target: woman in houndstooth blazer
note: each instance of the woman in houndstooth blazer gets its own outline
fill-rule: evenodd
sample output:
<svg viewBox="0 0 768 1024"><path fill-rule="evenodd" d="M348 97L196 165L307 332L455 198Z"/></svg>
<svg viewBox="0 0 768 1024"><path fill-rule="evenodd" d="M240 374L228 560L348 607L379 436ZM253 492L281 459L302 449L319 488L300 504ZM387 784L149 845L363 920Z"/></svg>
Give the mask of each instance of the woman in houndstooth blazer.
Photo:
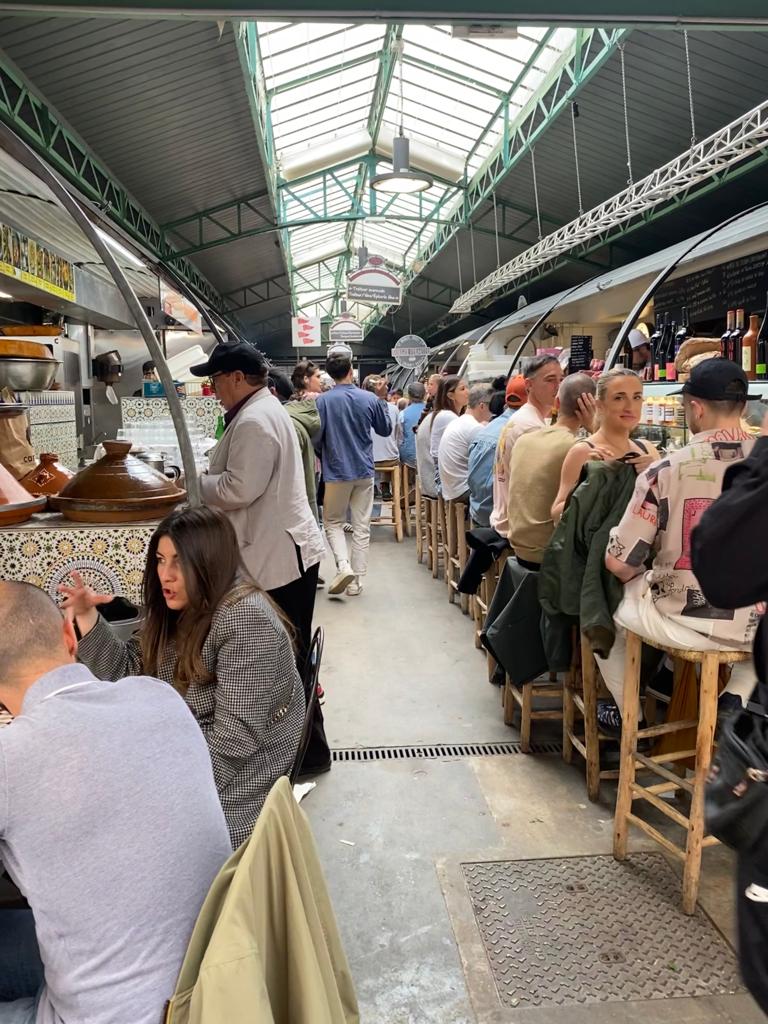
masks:
<svg viewBox="0 0 768 1024"><path fill-rule="evenodd" d="M172 684L183 694L207 741L217 788L235 849L249 837L268 792L277 779L290 771L298 748L305 710L304 694L288 632L272 601L249 580L242 577L235 531L225 517L211 509L201 508L174 511L161 523L150 541L144 579L145 622L140 633L124 644L97 611L98 606L111 600L111 595L98 595L73 573L75 586L62 588L64 606L74 618L80 635L78 657L101 679L116 680L129 675L148 674Z"/></svg>

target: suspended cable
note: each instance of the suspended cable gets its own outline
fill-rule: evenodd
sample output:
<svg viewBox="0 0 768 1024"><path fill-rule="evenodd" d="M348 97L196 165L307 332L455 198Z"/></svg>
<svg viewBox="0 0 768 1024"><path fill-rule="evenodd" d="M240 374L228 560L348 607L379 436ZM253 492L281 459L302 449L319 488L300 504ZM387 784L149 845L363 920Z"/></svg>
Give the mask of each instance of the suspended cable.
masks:
<svg viewBox="0 0 768 1024"><path fill-rule="evenodd" d="M411 299L409 295L408 300L408 306L409 328L409 333L412 334L413 332L412 307Z"/></svg>
<svg viewBox="0 0 768 1024"><path fill-rule="evenodd" d="M535 207L537 222L538 241L542 240L542 223L540 207L535 159L535 147L531 147L531 159Z"/></svg>
<svg viewBox="0 0 768 1024"><path fill-rule="evenodd" d="M584 211L582 197L578 151L576 124L576 119L578 116L578 106L575 102L571 104L573 146L574 152L575 168L579 215L583 215Z"/></svg>
<svg viewBox="0 0 768 1024"><path fill-rule="evenodd" d="M494 216L495 236L497 267L501 265L500 256L499 236L498 219L496 195L495 190L492 193Z"/></svg>
<svg viewBox="0 0 768 1024"><path fill-rule="evenodd" d="M458 275L459 287L460 293L463 293L463 288L461 268L460 254L460 250L458 232L455 237L456 245Z"/></svg>
<svg viewBox="0 0 768 1024"><path fill-rule="evenodd" d="M692 84L692 71L690 55L688 31L684 29L683 34L685 53L689 106L691 129L691 147L695 146L697 141Z"/></svg>
<svg viewBox="0 0 768 1024"><path fill-rule="evenodd" d="M625 44L620 42L619 46L622 84L623 108L626 151L626 159L628 174L627 185L634 185L631 157L631 153L629 129L628 106L626 78L625 57Z"/></svg>
<svg viewBox="0 0 768 1024"><path fill-rule="evenodd" d="M470 230L471 252L472 259L473 279L473 283L477 285L477 274L476 259L474 237L473 223L470 221Z"/></svg>

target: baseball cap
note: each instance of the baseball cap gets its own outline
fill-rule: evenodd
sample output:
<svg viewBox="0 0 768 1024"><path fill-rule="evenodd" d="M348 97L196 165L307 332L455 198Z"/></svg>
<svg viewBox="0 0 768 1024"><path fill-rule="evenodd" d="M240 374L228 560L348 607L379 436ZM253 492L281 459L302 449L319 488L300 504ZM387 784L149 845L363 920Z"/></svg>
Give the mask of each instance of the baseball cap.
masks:
<svg viewBox="0 0 768 1024"><path fill-rule="evenodd" d="M644 333L637 329L633 329L629 332L628 341L633 351L645 345L649 345L650 343L648 338Z"/></svg>
<svg viewBox="0 0 768 1024"><path fill-rule="evenodd" d="M526 403L528 398L524 377L521 375L517 375L508 379L505 392L505 397L508 405L520 406Z"/></svg>
<svg viewBox="0 0 768 1024"><path fill-rule="evenodd" d="M212 350L207 362L190 367L190 372L196 377L208 377L216 373L226 373L238 370L246 374L263 374L268 366L266 358L261 352L252 345L246 342L237 342L233 343L220 343Z"/></svg>
<svg viewBox="0 0 768 1024"><path fill-rule="evenodd" d="M670 393L675 395L686 394L692 397L712 401L737 401L760 398L761 396L748 394L748 380L742 368L734 362L716 357L702 361L692 368L688 379L680 390Z"/></svg>

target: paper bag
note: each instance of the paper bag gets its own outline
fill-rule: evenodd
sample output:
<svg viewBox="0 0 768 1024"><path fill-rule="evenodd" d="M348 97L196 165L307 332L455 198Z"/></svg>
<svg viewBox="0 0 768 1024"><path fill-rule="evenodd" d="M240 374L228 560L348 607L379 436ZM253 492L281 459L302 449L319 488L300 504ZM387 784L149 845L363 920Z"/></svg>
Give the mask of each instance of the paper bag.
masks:
<svg viewBox="0 0 768 1024"><path fill-rule="evenodd" d="M28 418L26 414L15 416L0 416L0 462L17 480L35 468L38 460L28 439ZM5 389L0 394L0 400L5 403L11 403L15 402L12 391Z"/></svg>

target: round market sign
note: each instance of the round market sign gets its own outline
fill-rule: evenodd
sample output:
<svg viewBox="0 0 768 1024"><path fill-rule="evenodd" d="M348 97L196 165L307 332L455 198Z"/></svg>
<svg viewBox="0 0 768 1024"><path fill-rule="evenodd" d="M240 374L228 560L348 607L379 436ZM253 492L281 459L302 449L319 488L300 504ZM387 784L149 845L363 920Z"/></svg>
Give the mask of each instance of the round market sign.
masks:
<svg viewBox="0 0 768 1024"><path fill-rule="evenodd" d="M393 348L391 353L398 365L411 369L418 369L428 359L428 346L422 338L413 334L409 334L400 338Z"/></svg>

